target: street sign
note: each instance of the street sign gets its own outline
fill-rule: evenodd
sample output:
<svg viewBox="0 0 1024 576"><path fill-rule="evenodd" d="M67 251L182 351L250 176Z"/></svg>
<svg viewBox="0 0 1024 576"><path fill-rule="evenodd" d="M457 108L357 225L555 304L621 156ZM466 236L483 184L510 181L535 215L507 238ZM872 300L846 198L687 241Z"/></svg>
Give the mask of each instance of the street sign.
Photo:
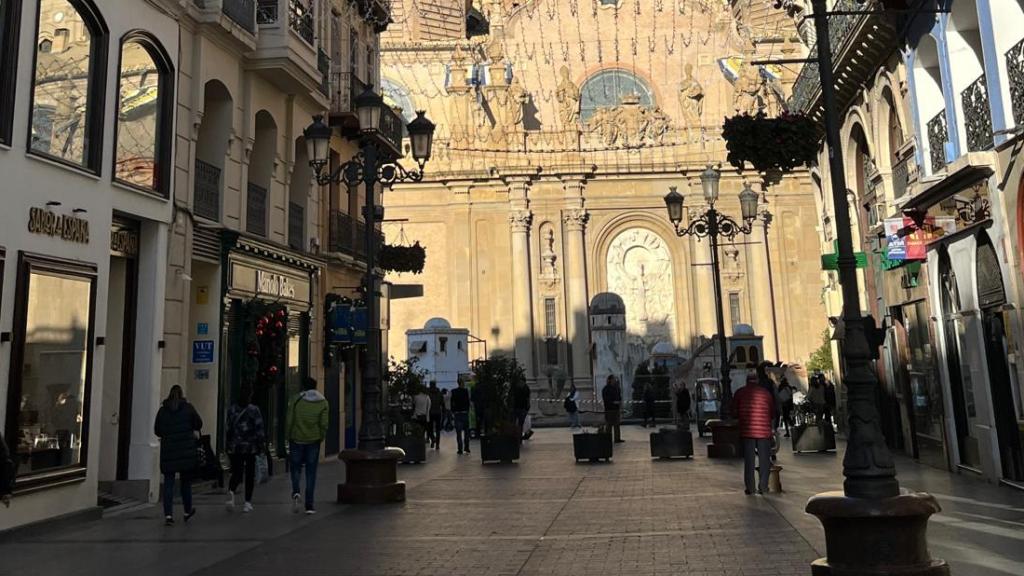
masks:
<svg viewBox="0 0 1024 576"><path fill-rule="evenodd" d="M192 358L192 364L204 364L213 363L214 359L214 340L199 340L193 341Z"/></svg>
<svg viewBox="0 0 1024 576"><path fill-rule="evenodd" d="M823 270L838 270L838 240L833 240L833 253L825 254L821 254L821 266ZM856 266L859 269L867 268L868 262L866 253L862 252L855 252Z"/></svg>

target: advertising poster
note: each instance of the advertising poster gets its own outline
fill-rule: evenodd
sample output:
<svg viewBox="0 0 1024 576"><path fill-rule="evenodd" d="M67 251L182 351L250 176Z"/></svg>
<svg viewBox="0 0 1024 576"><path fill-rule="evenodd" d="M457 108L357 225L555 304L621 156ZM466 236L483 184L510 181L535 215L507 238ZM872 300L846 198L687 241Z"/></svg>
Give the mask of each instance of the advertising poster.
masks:
<svg viewBox="0 0 1024 576"><path fill-rule="evenodd" d="M884 225L885 233L887 240L887 256L889 260L904 261L918 261L927 259L927 246L936 239L956 231L955 217L927 217L921 227L917 227L910 217L886 218Z"/></svg>

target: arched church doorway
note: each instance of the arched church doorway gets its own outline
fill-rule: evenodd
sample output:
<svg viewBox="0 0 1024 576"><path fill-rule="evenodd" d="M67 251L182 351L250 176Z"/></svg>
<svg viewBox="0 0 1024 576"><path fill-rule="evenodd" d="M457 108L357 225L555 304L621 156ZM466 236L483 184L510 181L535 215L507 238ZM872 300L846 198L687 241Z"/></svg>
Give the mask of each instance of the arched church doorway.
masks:
<svg viewBox="0 0 1024 576"><path fill-rule="evenodd" d="M981 466L979 440L976 435L978 417L975 402L973 383L970 372L962 368L960 350L960 344L963 333L963 324L958 321L961 305L956 276L952 266L948 252L944 246L939 253L939 287L941 298L941 319L943 326L946 365L949 376L956 438L959 456L959 466L980 473Z"/></svg>

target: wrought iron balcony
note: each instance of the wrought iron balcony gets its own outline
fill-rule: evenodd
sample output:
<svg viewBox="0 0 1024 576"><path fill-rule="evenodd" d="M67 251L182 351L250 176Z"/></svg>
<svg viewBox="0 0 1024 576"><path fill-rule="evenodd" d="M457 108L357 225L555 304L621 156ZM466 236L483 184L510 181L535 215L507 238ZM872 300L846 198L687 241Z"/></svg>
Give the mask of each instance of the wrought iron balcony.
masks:
<svg viewBox="0 0 1024 576"><path fill-rule="evenodd" d="M288 243L289 247L295 250L304 251L306 247L305 244L305 211L303 206L290 201L288 215Z"/></svg>
<svg viewBox="0 0 1024 576"><path fill-rule="evenodd" d="M356 96L365 90L366 84L356 76L354 72L345 67L335 65L331 73L330 88L331 105L330 114L337 123L344 123L339 120L350 119L355 121L355 110L354 103Z"/></svg>
<svg viewBox="0 0 1024 576"><path fill-rule="evenodd" d="M381 126L378 134L379 138L385 145L389 146L396 157L402 157L402 146L404 127L404 119L389 106L383 106L380 122Z"/></svg>
<svg viewBox="0 0 1024 576"><path fill-rule="evenodd" d="M249 69L258 71L275 84L290 92L308 94L318 101L321 109L326 106L325 71L330 66L326 54L322 54L314 34L315 26L311 0L257 0L257 21L259 28L255 49L247 55Z"/></svg>
<svg viewBox="0 0 1024 576"><path fill-rule="evenodd" d="M256 235L267 237L267 189L250 182L249 181L247 189L246 220L246 231Z"/></svg>
<svg viewBox="0 0 1024 576"><path fill-rule="evenodd" d="M289 26L304 40L310 45L314 45L314 21L312 7L308 0L288 0L289 22Z"/></svg>
<svg viewBox="0 0 1024 576"><path fill-rule="evenodd" d="M247 31L251 33L255 33L256 27L256 5L255 0L221 0L221 7L223 14Z"/></svg>
<svg viewBox="0 0 1024 576"><path fill-rule="evenodd" d="M1005 56L1006 60L1007 74L1009 81L1012 110L1015 125L1019 126L1024 125L1024 39L1023 39L1007 51Z"/></svg>
<svg viewBox="0 0 1024 576"><path fill-rule="evenodd" d="M945 146L948 140L948 131L945 110L941 110L937 115L927 122L926 127L929 146L930 164L933 173L942 171L946 166Z"/></svg>
<svg viewBox="0 0 1024 576"><path fill-rule="evenodd" d="M329 251L342 253L357 257L365 257L365 224L346 213L335 210L331 210L330 215L329 246ZM383 233L378 232L378 247L384 243Z"/></svg>
<svg viewBox="0 0 1024 576"><path fill-rule="evenodd" d="M375 32L379 33L384 32L391 21L392 7L392 0L351 0L356 4L359 15L367 22L373 25Z"/></svg>
<svg viewBox="0 0 1024 576"><path fill-rule="evenodd" d="M257 22L260 25L271 25L277 23L279 17L278 0L258 0L256 16Z"/></svg>
<svg viewBox="0 0 1024 576"><path fill-rule="evenodd" d="M330 90L331 72L330 74L331 64L330 59L322 48L318 48L317 61L317 68L321 75L321 82L319 88L322 94L326 96L330 96Z"/></svg>
<svg viewBox="0 0 1024 576"><path fill-rule="evenodd" d="M990 104L987 92L986 76L983 74L961 92L961 101L965 122L967 147L970 152L987 150L993 147L993 139Z"/></svg>
<svg viewBox="0 0 1024 576"><path fill-rule="evenodd" d="M195 166L194 183L194 197L193 202L195 215L214 221L219 221L220 217L221 193L221 168L197 158Z"/></svg>

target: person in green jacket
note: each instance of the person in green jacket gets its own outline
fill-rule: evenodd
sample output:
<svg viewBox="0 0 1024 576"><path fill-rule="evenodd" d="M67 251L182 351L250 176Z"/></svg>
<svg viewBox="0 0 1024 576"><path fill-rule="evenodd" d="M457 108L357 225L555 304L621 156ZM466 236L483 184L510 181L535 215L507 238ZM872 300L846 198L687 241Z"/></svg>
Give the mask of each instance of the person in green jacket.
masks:
<svg viewBox="0 0 1024 576"><path fill-rule="evenodd" d="M329 409L327 400L317 389L317 381L312 378L306 378L304 387L304 391L298 394L291 400L287 414L286 427L289 442L290 472L292 487L293 512L299 513L301 497L299 486L303 465L306 471L305 512L308 515L314 514L314 494L320 446L326 435Z"/></svg>

